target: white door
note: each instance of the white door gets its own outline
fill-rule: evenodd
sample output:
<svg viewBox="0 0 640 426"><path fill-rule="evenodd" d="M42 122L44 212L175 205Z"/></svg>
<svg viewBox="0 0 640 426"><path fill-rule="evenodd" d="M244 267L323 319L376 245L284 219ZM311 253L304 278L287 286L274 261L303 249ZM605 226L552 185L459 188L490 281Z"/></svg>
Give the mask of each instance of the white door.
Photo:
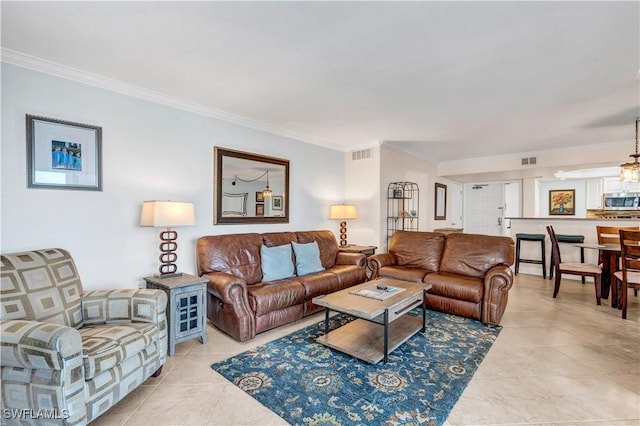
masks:
<svg viewBox="0 0 640 426"><path fill-rule="evenodd" d="M464 228L463 217L463 190L462 184L454 183L450 183L450 195L451 202L450 219L450 226L453 228Z"/></svg>
<svg viewBox="0 0 640 426"><path fill-rule="evenodd" d="M504 183L504 202L502 235L509 235L509 231L507 228L509 221L503 219L506 217L520 217L522 209L521 206L521 182L508 182Z"/></svg>
<svg viewBox="0 0 640 426"><path fill-rule="evenodd" d="M465 232L490 235L508 235L505 217L515 217L520 216L521 208L521 182L498 182L496 183L485 183L465 184L464 191L465 208L464 213Z"/></svg>

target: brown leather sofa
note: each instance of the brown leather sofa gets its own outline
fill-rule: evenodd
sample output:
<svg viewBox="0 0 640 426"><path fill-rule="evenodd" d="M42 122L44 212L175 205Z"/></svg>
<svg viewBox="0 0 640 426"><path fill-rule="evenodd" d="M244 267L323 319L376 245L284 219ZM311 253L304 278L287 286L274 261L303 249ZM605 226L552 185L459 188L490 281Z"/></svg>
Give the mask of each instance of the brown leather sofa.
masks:
<svg viewBox="0 0 640 426"><path fill-rule="evenodd" d="M314 297L337 291L366 281L366 257L362 254L340 252L334 235L331 231L320 231L233 234L200 237L197 242L198 275L208 278L207 316L214 325L237 340L244 341L254 338L256 334L300 319L323 308L312 303ZM261 246L274 247L296 242L302 244L318 242L323 271L269 282L262 282Z"/></svg>
<svg viewBox="0 0 640 426"><path fill-rule="evenodd" d="M506 237L456 233L447 234L424 232L396 231L390 240L388 253L383 253L371 256L368 260L372 273L371 279L382 277L388 277L410 281L423 282L433 285L427 295L427 308L479 320L485 323L499 324L507 304L509 291L513 282L513 275L510 267L514 260L514 243L512 238Z"/></svg>

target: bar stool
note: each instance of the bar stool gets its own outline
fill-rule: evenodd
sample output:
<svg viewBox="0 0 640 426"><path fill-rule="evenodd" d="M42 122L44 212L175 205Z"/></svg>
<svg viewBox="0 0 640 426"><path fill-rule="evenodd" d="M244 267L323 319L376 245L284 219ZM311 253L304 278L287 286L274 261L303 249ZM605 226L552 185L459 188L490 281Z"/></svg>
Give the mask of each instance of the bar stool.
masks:
<svg viewBox="0 0 640 426"><path fill-rule="evenodd" d="M559 243L567 243L569 244L584 243L584 235L555 234L558 242ZM554 270L553 266L554 262L553 252L552 251L549 273L550 279L553 279L554 275ZM585 263L584 252L584 247L580 247L580 259L581 263ZM582 282L585 285L585 276L581 276Z"/></svg>
<svg viewBox="0 0 640 426"><path fill-rule="evenodd" d="M519 263L527 263L538 264L542 265L542 270L543 278L546 279L546 269L545 246L545 234L535 234L517 233L516 236L515 275L517 275L519 271ZM521 241L529 241L540 242L541 246L541 260L537 259L528 259L520 258L520 253Z"/></svg>

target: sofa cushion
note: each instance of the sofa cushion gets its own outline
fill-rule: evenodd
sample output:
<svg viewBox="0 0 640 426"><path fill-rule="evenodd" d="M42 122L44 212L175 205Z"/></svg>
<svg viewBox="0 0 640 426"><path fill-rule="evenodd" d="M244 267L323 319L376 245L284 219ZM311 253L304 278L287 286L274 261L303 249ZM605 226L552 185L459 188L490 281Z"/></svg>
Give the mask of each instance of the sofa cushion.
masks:
<svg viewBox="0 0 640 426"><path fill-rule="evenodd" d="M397 260L398 265L430 271L434 272L439 270L440 260L445 242L445 235L440 233L422 232L398 231L392 236L389 245L389 252L395 255Z"/></svg>
<svg viewBox="0 0 640 426"><path fill-rule="evenodd" d="M202 275L211 272L222 272L237 276L245 280L248 285L260 282L262 278L262 272L260 260L260 249L263 243L261 234L254 233L248 234L239 234L208 236L199 238L197 242L198 266L198 274Z"/></svg>
<svg viewBox="0 0 640 426"><path fill-rule="evenodd" d="M294 242L291 243L295 254L296 272L297 276L302 276L322 271L325 269L322 264L320 258L320 252L318 244L315 241L311 243L301 244Z"/></svg>
<svg viewBox="0 0 640 426"><path fill-rule="evenodd" d="M324 295L341 289L338 276L330 272L324 272L298 277L305 290L305 299L310 300L317 296Z"/></svg>
<svg viewBox="0 0 640 426"><path fill-rule="evenodd" d="M326 271L336 275L341 289L358 284L365 282L367 280L366 269L362 267L355 265L335 265L335 266L327 270Z"/></svg>
<svg viewBox="0 0 640 426"><path fill-rule="evenodd" d="M273 281L291 277L294 276L294 266L292 261L291 246L288 244L280 246L268 247L262 244L261 251L261 265L263 276L262 281Z"/></svg>
<svg viewBox="0 0 640 426"><path fill-rule="evenodd" d="M120 325L110 324L86 326L79 330L82 339L85 380L90 380L102 372L112 368L148 347L158 332L157 325L153 323L129 323Z"/></svg>
<svg viewBox="0 0 640 426"><path fill-rule="evenodd" d="M317 242L320 252L321 263L324 269L327 269L335 265L338 252L338 246L334 235L331 231L325 230L318 231L308 231L296 232L297 239L298 243L305 244L303 243Z"/></svg>
<svg viewBox="0 0 640 426"><path fill-rule="evenodd" d="M500 264L507 265L511 265L514 260L514 244L513 239L509 237L458 233L460 234L448 234L439 271L479 278L485 276L489 269Z"/></svg>
<svg viewBox="0 0 640 426"><path fill-rule="evenodd" d="M264 315L270 312L287 308L304 302L305 298L305 289L301 283L296 280L290 279L255 284L247 287L249 304L256 316Z"/></svg>
<svg viewBox="0 0 640 426"><path fill-rule="evenodd" d="M297 238L295 232L272 232L268 233L262 233L263 244L269 247L279 246L282 245L289 244L292 242L297 242Z"/></svg>
<svg viewBox="0 0 640 426"><path fill-rule="evenodd" d="M432 272L431 270L410 267L404 266L386 266L379 269L379 276L387 277L406 281L417 282L423 282L424 277L428 274Z"/></svg>
<svg viewBox="0 0 640 426"><path fill-rule="evenodd" d="M480 303L483 297L484 287L483 279L474 277L464 276L442 272L437 273L431 273L426 276L423 281L432 286L427 297L431 294L437 295L452 299L470 301L468 302Z"/></svg>

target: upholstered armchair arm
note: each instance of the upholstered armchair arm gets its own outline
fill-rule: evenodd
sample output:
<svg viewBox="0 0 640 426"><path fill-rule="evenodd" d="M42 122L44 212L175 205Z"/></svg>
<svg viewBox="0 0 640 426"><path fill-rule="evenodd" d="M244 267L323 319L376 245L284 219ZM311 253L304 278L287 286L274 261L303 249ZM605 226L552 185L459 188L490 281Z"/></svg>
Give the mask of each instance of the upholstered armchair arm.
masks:
<svg viewBox="0 0 640 426"><path fill-rule="evenodd" d="M1 387L3 396L2 407L10 415L17 410L29 409L35 412L42 410L55 410L59 418L55 424L72 425L87 424L87 414L84 387L85 383L81 337L79 331L72 327L56 324L24 320L0 320L0 363L2 367L2 376ZM25 419L18 413L15 418L9 416L8 424L36 424Z"/></svg>
<svg viewBox="0 0 640 426"><path fill-rule="evenodd" d="M242 341L253 339L255 336L255 319L249 304L246 282L241 278L233 275L221 272L211 272L201 276L209 280L207 288L208 295L207 302L207 316L216 326L237 340Z"/></svg>
<svg viewBox="0 0 640 426"><path fill-rule="evenodd" d="M341 265L355 265L363 267L366 267L367 263L367 259L365 255L360 253L338 252L336 258L336 264Z"/></svg>
<svg viewBox="0 0 640 426"><path fill-rule="evenodd" d="M370 279L374 279L378 277L380 269L385 266L391 266L397 264L397 259L395 255L391 253L382 253L373 255L368 258L368 264L371 271L371 275Z"/></svg>
<svg viewBox="0 0 640 426"><path fill-rule="evenodd" d="M75 328L62 325L24 320L2 320L0 324L0 341L1 345L0 358L2 367L15 367L31 369L62 370L67 365L69 360L77 357L82 366L82 342L80 334Z"/></svg>
<svg viewBox="0 0 640 426"><path fill-rule="evenodd" d="M511 268L505 265L499 265L490 269L485 276L484 283L484 290L482 312L482 322L492 324L499 324L506 308L508 297L508 292L513 283L513 274Z"/></svg>
<svg viewBox="0 0 640 426"><path fill-rule="evenodd" d="M164 291L153 289L120 289L116 290L95 290L82 292L82 308L84 325L91 325L128 322L143 322L163 324L166 330L166 318L167 296Z"/></svg>

